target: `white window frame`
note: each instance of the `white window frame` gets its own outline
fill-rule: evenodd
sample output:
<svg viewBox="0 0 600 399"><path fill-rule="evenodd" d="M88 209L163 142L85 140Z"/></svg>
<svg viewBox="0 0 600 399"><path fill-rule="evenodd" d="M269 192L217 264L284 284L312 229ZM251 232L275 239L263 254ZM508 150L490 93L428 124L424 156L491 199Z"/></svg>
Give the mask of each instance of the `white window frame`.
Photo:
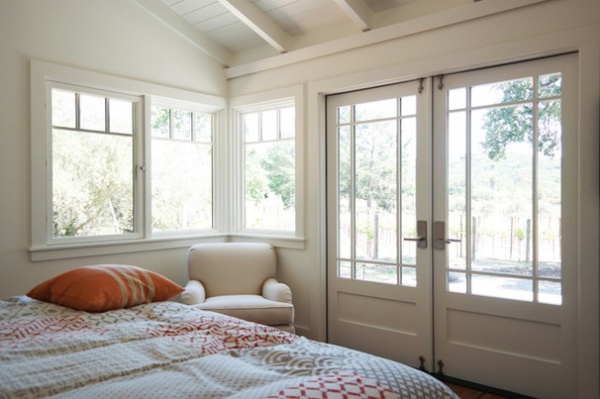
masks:
<svg viewBox="0 0 600 399"><path fill-rule="evenodd" d="M241 240L253 240L267 242L274 246L292 248L304 248L304 138L303 87L299 85L262 93L243 96L231 99L230 104L231 120L230 120L232 136L231 157L232 184L231 189L232 204L231 219L229 223L232 241ZM242 115L249 112L270 110L285 107L294 106L295 112L295 231L245 228L245 221L244 152Z"/></svg>
<svg viewBox="0 0 600 399"><path fill-rule="evenodd" d="M213 119L213 134L211 143L212 147L212 228L208 229L177 231L159 232L153 232L152 227L152 207L149 200L144 219L147 221L147 234L157 238L166 237L186 237L192 235L202 235L213 234L217 231L217 227L223 224L219 222L219 213L216 205L221 203L216 201L217 193L217 171L215 166L221 152L214 150L218 148L216 144L220 123L218 114ZM149 96L147 115L151 115L151 106L158 106L183 111L191 112L208 113L213 112L201 104L170 98L155 96ZM146 159L151 159L151 147L152 137L150 117L146 120L148 128L145 137ZM145 193L146 198L152 198L152 162L148 162L146 167L148 182Z"/></svg>
<svg viewBox="0 0 600 399"><path fill-rule="evenodd" d="M224 127L227 103L224 98L88 71L40 61L32 60L30 77L31 89L31 241L30 254L33 261L184 247L190 246L202 239L225 236L223 211L215 209L223 202L223 190L217 188L223 176L217 167L213 167L213 229L206 231L191 231L152 235L150 206L151 190L149 177L150 157L150 118L152 101L156 100L174 107L192 108L197 111L215 113L215 127ZM78 240L55 240L52 233L51 200L50 163L52 132L50 99L51 87L56 84L64 84L78 86L84 89L107 91L141 98L140 105L142 118L138 131L136 155L136 162L139 191L136 200L136 215L142 219L136 222L137 234L116 237L89 238ZM221 162L218 148L222 145L218 128L214 128L213 140L213 166Z"/></svg>

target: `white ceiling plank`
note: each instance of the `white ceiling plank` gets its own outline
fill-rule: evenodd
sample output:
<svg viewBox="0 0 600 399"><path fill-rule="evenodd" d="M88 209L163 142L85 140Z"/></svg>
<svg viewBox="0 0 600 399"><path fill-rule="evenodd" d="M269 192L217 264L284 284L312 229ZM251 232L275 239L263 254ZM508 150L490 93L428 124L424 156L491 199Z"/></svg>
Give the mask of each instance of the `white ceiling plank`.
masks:
<svg viewBox="0 0 600 399"><path fill-rule="evenodd" d="M285 53L288 49L288 45L290 41L290 36L265 13L252 2L245 0L219 0L219 2L238 18L243 22L280 53Z"/></svg>
<svg viewBox="0 0 600 399"><path fill-rule="evenodd" d="M130 0L170 29L221 64L227 68L230 64L233 56L231 52L221 45L206 36L180 16L173 11L165 4L158 0Z"/></svg>
<svg viewBox="0 0 600 399"><path fill-rule="evenodd" d="M363 0L333 0L344 12L363 32L371 30L372 26L371 22L373 13L368 6Z"/></svg>

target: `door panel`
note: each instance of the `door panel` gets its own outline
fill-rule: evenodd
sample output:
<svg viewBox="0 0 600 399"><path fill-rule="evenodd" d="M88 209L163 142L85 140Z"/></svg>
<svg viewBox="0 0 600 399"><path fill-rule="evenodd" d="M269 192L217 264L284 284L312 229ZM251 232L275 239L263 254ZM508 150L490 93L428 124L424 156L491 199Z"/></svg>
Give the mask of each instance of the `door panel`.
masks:
<svg viewBox="0 0 600 399"><path fill-rule="evenodd" d="M576 102L576 55L570 55L453 75L443 79L443 89L434 93L434 159L438 162L434 169L434 192L444 194L434 196L434 221L441 228L442 244L434 252L434 294L435 357L443 363L443 372L448 375L537 397L557 398L573 396L575 376L575 353L568 350L575 347L576 309L576 269L568 266L576 257L576 236L571 213L578 206L572 185L575 179L571 165L576 164L575 135L566 133L576 131L573 115Z"/></svg>
<svg viewBox="0 0 600 399"><path fill-rule="evenodd" d="M417 366L422 355L431 363L431 299L429 294L431 283L431 254L426 245L428 235L427 220L431 212L429 197L430 179L427 131L429 124L423 114L430 100L427 93L418 94L419 82L400 84L327 97L328 119L328 338L330 342L366 351Z"/></svg>

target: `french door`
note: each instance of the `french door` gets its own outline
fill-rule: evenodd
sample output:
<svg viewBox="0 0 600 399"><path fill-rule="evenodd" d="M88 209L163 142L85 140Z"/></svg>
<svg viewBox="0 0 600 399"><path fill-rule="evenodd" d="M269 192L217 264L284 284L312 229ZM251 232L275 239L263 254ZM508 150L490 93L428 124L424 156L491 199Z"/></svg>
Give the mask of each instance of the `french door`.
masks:
<svg viewBox="0 0 600 399"><path fill-rule="evenodd" d="M328 97L328 341L391 358L429 371L537 397L552 398L576 397L577 248L577 55L563 56L467 72Z"/></svg>

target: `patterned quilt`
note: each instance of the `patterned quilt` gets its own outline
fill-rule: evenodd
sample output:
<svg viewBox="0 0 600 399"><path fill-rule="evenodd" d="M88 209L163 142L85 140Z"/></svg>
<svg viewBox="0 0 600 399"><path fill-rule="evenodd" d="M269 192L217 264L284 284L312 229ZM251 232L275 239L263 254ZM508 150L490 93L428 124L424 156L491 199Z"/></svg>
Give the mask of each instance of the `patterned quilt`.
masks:
<svg viewBox="0 0 600 399"><path fill-rule="evenodd" d="M403 398L457 398L450 390L427 374L395 362L328 344L319 343L272 328L209 312L202 311L176 302L158 302L102 313L86 313L18 296L8 301L0 301L0 398L35 398L51 396L57 398L235 398L243 399L342 398L380 399Z"/></svg>

